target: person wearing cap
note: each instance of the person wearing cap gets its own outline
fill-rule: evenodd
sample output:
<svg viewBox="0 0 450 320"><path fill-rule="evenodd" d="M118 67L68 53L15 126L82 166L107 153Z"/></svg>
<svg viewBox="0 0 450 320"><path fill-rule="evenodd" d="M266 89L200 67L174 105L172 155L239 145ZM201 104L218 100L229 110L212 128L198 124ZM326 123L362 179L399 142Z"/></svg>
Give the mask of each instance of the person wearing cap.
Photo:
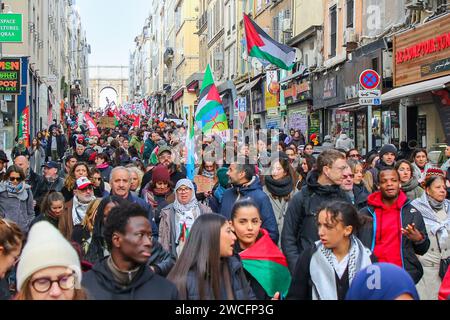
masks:
<svg viewBox="0 0 450 320"><path fill-rule="evenodd" d="M113 208L107 217L103 233L110 255L97 262L90 271L84 274L82 284L86 289L89 299L100 300L178 300L178 291L174 284L154 272L154 268L148 266L152 256L152 250L156 243L153 241L152 227L145 210L137 204L128 203Z"/></svg>
<svg viewBox="0 0 450 320"><path fill-rule="evenodd" d="M178 257L183 247L191 226L198 217L203 214L212 213L212 210L206 205L200 202L196 198L194 185L189 179L180 179L175 187L175 201L161 210L159 229L159 241L165 250L169 252L176 257Z"/></svg>
<svg viewBox="0 0 450 320"><path fill-rule="evenodd" d="M158 163L167 167L170 173L170 179L173 185L176 185L179 180L186 178L186 171L184 166L179 166L175 164L173 160L172 149L167 145L162 147L158 147L158 154L157 152L158 159ZM144 174L141 185L141 191L152 179L152 169ZM139 196L142 196L142 192L140 192Z"/></svg>
<svg viewBox="0 0 450 320"><path fill-rule="evenodd" d="M417 289L421 300L437 300L442 278L439 273L440 260L450 257L450 201L446 199L447 194L445 174L442 170L436 168L432 168L427 171L423 186L425 191L420 198L415 199L410 203L422 214L430 242L430 247L424 256L419 256L419 260L424 270L424 275L417 285Z"/></svg>
<svg viewBox="0 0 450 320"><path fill-rule="evenodd" d="M6 154L3 150L0 150L0 180L2 180L4 176L5 172L4 172L8 165L9 160Z"/></svg>
<svg viewBox="0 0 450 320"><path fill-rule="evenodd" d="M378 172L384 168L394 168L395 164L396 158L398 154L397 148L392 144L386 144L382 146L379 152L379 159L374 168L372 168L366 171L364 179L366 181L370 181L373 183L369 187L373 192L378 190Z"/></svg>
<svg viewBox="0 0 450 320"><path fill-rule="evenodd" d="M19 225L23 232L27 232L32 221L35 217L33 198L31 187L25 181L25 175L22 169L16 165L12 165L7 170L3 179L0 183L0 218L6 218L11 220Z"/></svg>
<svg viewBox="0 0 450 320"><path fill-rule="evenodd" d="M33 226L28 235L28 239L21 254L16 273L18 295L14 298L17 300L85 300L86 296L85 292L81 286L82 274L79 256L76 251L66 239L61 234L56 228L46 221L40 221Z"/></svg>
<svg viewBox="0 0 450 320"><path fill-rule="evenodd" d="M90 203L97 198L94 197L93 184L87 177L81 177L76 180L75 188L73 191L74 197L70 201L66 202L65 207L65 212L69 226L69 236L71 237L73 226L81 224L85 216Z"/></svg>
<svg viewBox="0 0 450 320"><path fill-rule="evenodd" d="M58 170L59 172L59 166L57 162L53 161L48 161L48 162L43 165L42 164L43 170L43 174L47 188L48 191L55 191L60 192L62 189L64 185L64 181L63 179L59 177Z"/></svg>
<svg viewBox="0 0 450 320"><path fill-rule="evenodd" d="M57 131L55 127L51 132L51 134L48 139L46 153L47 159L52 159L50 160L56 161L60 160L64 155L66 144L63 138L63 135L57 133L59 132Z"/></svg>
<svg viewBox="0 0 450 320"><path fill-rule="evenodd" d="M379 184L379 190L369 195L367 199L368 206L359 211L360 215L370 218L367 229L360 233L359 237L366 247L371 250L379 262L386 262L394 264L405 269L411 276L416 284L420 281L423 275L423 268L420 263L418 256L424 255L428 250L430 243L423 217L419 209L412 205L405 194L401 189L401 185L399 175L396 169L387 167L381 169L378 174Z"/></svg>
<svg viewBox="0 0 450 320"><path fill-rule="evenodd" d="M409 274L403 269L390 263L375 263L358 272L355 276L346 295L346 300L420 300L413 280Z"/></svg>

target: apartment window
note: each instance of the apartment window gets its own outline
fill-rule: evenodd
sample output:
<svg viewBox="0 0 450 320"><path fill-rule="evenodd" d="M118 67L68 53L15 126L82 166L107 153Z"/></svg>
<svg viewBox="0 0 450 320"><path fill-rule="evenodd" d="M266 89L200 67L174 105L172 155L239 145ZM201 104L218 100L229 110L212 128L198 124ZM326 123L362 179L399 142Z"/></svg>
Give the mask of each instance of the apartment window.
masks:
<svg viewBox="0 0 450 320"><path fill-rule="evenodd" d="M230 2L231 10L231 29L234 30L236 29L236 2L235 0L231 0Z"/></svg>
<svg viewBox="0 0 450 320"><path fill-rule="evenodd" d="M273 16L273 39L278 42L280 41L279 38L280 38L279 35L280 32L279 28L280 20L278 15L277 14L274 18Z"/></svg>
<svg viewBox="0 0 450 320"><path fill-rule="evenodd" d="M232 4L228 3L227 8L227 14L228 16L226 28L227 32L227 35L230 35L231 33L231 28L232 20L231 22L232 16L231 5Z"/></svg>
<svg viewBox="0 0 450 320"><path fill-rule="evenodd" d="M353 28L354 26L354 0L347 0L346 5L347 22L346 24L347 28Z"/></svg>
<svg viewBox="0 0 450 320"><path fill-rule="evenodd" d="M181 25L181 8L179 5L175 10L175 31L178 31Z"/></svg>
<svg viewBox="0 0 450 320"><path fill-rule="evenodd" d="M337 8L338 7L334 6L330 8L329 16L330 18L330 57L332 57L336 56L337 42Z"/></svg>

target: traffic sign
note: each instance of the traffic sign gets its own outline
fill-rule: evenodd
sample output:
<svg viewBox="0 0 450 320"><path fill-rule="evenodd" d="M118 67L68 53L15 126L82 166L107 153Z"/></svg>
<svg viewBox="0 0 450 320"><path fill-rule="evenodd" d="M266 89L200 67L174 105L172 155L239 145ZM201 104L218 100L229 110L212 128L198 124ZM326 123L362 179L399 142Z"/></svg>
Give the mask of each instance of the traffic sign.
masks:
<svg viewBox="0 0 450 320"><path fill-rule="evenodd" d="M378 87L380 82L380 78L379 74L375 71L370 69L367 69L360 74L359 80L362 87L368 90L370 90L374 89Z"/></svg>
<svg viewBox="0 0 450 320"><path fill-rule="evenodd" d="M362 105L381 105L381 99L379 98L360 98L359 100L359 104Z"/></svg>
<svg viewBox="0 0 450 320"><path fill-rule="evenodd" d="M358 94L359 98L380 98L381 96L381 90L359 90Z"/></svg>
<svg viewBox="0 0 450 320"><path fill-rule="evenodd" d="M244 124L245 120L246 120L247 114L246 98L239 98L239 103L238 101L239 107L239 120L241 124Z"/></svg>

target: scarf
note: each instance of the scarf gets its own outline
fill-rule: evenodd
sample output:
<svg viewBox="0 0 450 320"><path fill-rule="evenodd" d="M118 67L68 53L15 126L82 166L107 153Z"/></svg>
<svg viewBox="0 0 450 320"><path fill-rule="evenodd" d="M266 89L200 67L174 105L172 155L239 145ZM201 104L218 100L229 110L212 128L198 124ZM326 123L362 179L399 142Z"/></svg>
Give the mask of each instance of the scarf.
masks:
<svg viewBox="0 0 450 320"><path fill-rule="evenodd" d="M312 256L309 269L310 271L313 288L313 300L337 300L337 290L335 274L335 265L333 257L334 255L331 249L326 248L319 240L316 244L317 249ZM348 264L349 286L355 277L356 273L371 264L371 253L353 234L350 238L350 246Z"/></svg>
<svg viewBox="0 0 450 320"><path fill-rule="evenodd" d="M180 254L189 235L190 230L195 220L201 213L198 202L195 196L195 192L193 192L191 200L186 204L181 204L176 197L173 206L175 213L176 239L177 249L177 253ZM182 179L178 181L175 190L175 194L181 186L185 186L194 190L195 189L191 181L187 179Z"/></svg>
<svg viewBox="0 0 450 320"><path fill-rule="evenodd" d="M97 169L105 169L109 167L109 164L105 162L106 163L101 164L96 166Z"/></svg>
<svg viewBox="0 0 450 320"><path fill-rule="evenodd" d="M205 170L203 170L202 175L202 176L207 178L214 179L216 175L216 173L214 172L209 172Z"/></svg>
<svg viewBox="0 0 450 320"><path fill-rule="evenodd" d="M435 212L441 209L434 210L430 202L429 197L425 191L421 197L412 201L411 204L421 213L425 223L427 231L430 231L433 235L438 237L440 245L444 246L446 242L449 235L447 230L450 229L450 203L448 200L444 200L442 203L443 208L447 214L447 219L443 222L437 219ZM435 203L432 204L436 206L437 201L433 199Z"/></svg>
<svg viewBox="0 0 450 320"><path fill-rule="evenodd" d="M72 215L73 221L73 225L81 224L84 219L88 207L90 203L91 202L86 203L86 204L79 202L78 197L74 196L73 201L73 211ZM92 200L96 199L95 198L94 196Z"/></svg>
<svg viewBox="0 0 450 320"><path fill-rule="evenodd" d="M271 175L269 175L265 177L265 184L269 192L274 195L278 197L285 197L291 194L293 190L293 184L292 177L288 175L284 178L279 180L275 180Z"/></svg>
<svg viewBox="0 0 450 320"><path fill-rule="evenodd" d="M438 211L442 209L444 206L444 201L442 201L440 202L431 197L427 194L427 199L431 207L434 211Z"/></svg>
<svg viewBox="0 0 450 320"><path fill-rule="evenodd" d="M404 183L402 183L402 190L405 192L409 192L413 190L419 186L419 184L418 180L414 177L412 177L408 182Z"/></svg>
<svg viewBox="0 0 450 320"><path fill-rule="evenodd" d="M24 188L24 182L19 183L17 186L13 185L12 182L8 181L6 187L8 193L11 194L17 194L21 193Z"/></svg>
<svg viewBox="0 0 450 320"><path fill-rule="evenodd" d="M171 188L169 186L165 188L155 188L149 191L152 191L154 195L159 196L165 196L171 192Z"/></svg>
<svg viewBox="0 0 450 320"><path fill-rule="evenodd" d="M117 283L117 284L123 288L126 288L133 280L137 274L141 267L142 266L139 266L135 269L127 271L123 271L118 268L112 259L112 255L107 258L107 265L112 274L114 279Z"/></svg>

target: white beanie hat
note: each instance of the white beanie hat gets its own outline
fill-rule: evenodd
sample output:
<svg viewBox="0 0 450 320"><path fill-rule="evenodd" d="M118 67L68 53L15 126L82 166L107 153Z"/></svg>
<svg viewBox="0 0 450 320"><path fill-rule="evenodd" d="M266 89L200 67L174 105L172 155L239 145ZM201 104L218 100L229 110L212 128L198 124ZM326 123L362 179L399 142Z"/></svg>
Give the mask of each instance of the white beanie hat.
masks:
<svg viewBox="0 0 450 320"><path fill-rule="evenodd" d="M23 249L17 268L17 290L20 291L25 281L36 272L49 267L67 267L73 270L76 275L76 279L75 288L81 288L81 281L82 275L79 257L76 251L73 247L53 225L46 221L42 221L34 224L29 233L27 242Z"/></svg>

